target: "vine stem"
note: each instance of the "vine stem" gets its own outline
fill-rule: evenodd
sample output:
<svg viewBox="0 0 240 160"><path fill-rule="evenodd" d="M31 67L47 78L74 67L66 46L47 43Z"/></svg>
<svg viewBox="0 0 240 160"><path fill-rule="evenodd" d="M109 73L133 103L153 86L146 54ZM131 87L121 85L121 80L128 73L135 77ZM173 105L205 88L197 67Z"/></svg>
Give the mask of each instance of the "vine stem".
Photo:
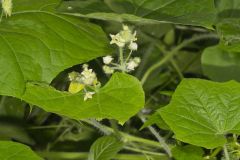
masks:
<svg viewBox="0 0 240 160"><path fill-rule="evenodd" d="M226 146L226 143L223 147L225 158L226 160L230 160L229 154Z"/></svg>
<svg viewBox="0 0 240 160"><path fill-rule="evenodd" d="M148 128L151 132L156 138L159 142L160 144L166 152L171 159L172 156L171 150L170 148L167 143L166 143L164 139L152 126L148 126ZM138 115L142 122L144 123L146 121L145 118L140 115Z"/></svg>
<svg viewBox="0 0 240 160"><path fill-rule="evenodd" d="M219 147L215 149L210 156L210 158L212 158L216 157L219 152L222 151L223 148L221 147Z"/></svg>
<svg viewBox="0 0 240 160"><path fill-rule="evenodd" d="M126 146L124 148L128 150L140 153L152 155L161 156L164 154L148 151L142 150L143 149L134 148Z"/></svg>
<svg viewBox="0 0 240 160"><path fill-rule="evenodd" d="M150 146L156 147L160 149L162 149L162 147L157 142L142 138L127 134L123 132L119 131L119 133L124 139L125 140L129 141L142 143L147 145ZM80 120L88 124L93 126L98 129L99 129L99 131L106 135L110 135L115 132L114 131L113 129L106 126L93 119L89 120L90 119L82 119L84 120Z"/></svg>
<svg viewBox="0 0 240 160"><path fill-rule="evenodd" d="M196 41L202 40L205 39L215 38L218 39L217 35L213 34L203 34L205 35L200 35L187 40L186 40L177 46L172 50L162 59L158 62L153 65L146 71L141 80L141 83L144 84L152 72L167 62L170 61L175 54L179 52L178 51L190 44Z"/></svg>

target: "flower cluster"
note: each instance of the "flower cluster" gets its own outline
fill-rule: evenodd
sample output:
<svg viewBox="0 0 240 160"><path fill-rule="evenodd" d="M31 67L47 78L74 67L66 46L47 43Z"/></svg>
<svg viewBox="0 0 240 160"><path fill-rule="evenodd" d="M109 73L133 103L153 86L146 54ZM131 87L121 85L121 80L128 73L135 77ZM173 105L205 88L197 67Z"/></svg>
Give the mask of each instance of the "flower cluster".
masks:
<svg viewBox="0 0 240 160"><path fill-rule="evenodd" d="M11 16L12 12L12 0L2 0L1 3L2 1L2 5L3 13L7 16L5 17L10 16Z"/></svg>
<svg viewBox="0 0 240 160"><path fill-rule="evenodd" d="M69 92L74 94L75 93L79 92L79 91L83 90L85 94L84 97L84 101L88 100L86 99L91 99L94 94L95 94L97 89L100 88L101 84L100 83L97 79L96 74L91 68L90 70L87 64L84 64L82 68L83 68L83 71L81 73L75 72L73 72L69 73L69 79L71 82L69 88ZM89 91L89 89L91 90L93 91Z"/></svg>
<svg viewBox="0 0 240 160"><path fill-rule="evenodd" d="M114 73L115 70L119 70L125 72L129 72L134 71L136 67L140 64L141 60L139 57L130 57L132 56L132 52L137 50L138 48L138 44L135 42L137 41L136 34L137 34L135 30L134 33L128 26L124 25L123 24L123 29L118 33L115 35L110 34L111 40L110 44L115 44L118 46L119 50L119 58L118 62L120 63L113 63L114 59L112 56L109 56L103 57L103 63L105 64L103 67L103 69L106 74L110 74ZM123 53L125 48L126 48L130 51L129 52L128 56L125 56L125 58Z"/></svg>
<svg viewBox="0 0 240 160"><path fill-rule="evenodd" d="M110 34L111 39L112 39L110 43L111 44L116 44L117 46L122 48L125 47L126 44L129 44L129 48L133 47L132 50L137 50L137 44L134 42L137 40L136 35L136 31L132 32L129 28L128 26L124 25L123 26L123 30L122 30L118 33L115 35Z"/></svg>

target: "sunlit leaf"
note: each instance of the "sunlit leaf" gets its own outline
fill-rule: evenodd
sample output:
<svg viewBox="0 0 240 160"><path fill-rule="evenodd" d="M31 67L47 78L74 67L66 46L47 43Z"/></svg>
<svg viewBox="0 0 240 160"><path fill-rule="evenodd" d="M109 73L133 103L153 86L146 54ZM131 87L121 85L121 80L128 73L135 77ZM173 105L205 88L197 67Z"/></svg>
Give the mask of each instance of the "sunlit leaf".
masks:
<svg viewBox="0 0 240 160"><path fill-rule="evenodd" d="M140 110L144 105L144 93L141 86L140 82L134 77L126 74L120 73L115 73L111 78L108 83L97 92L93 97L93 98L86 101L83 100L84 93L83 91L75 94L72 94L68 92L62 92L55 89L46 85L29 83L28 82L25 94L22 98L28 102L40 106L46 111L55 113L67 116L71 118L77 119L90 118L111 118L119 120L120 123L123 123Z"/></svg>
<svg viewBox="0 0 240 160"><path fill-rule="evenodd" d="M0 75L0 87L1 89L0 94L18 97L25 93L26 82L33 81L42 81L48 83L50 83L55 76L65 69L77 64L82 63L111 52L108 46L108 41L103 31L97 26L73 17L58 15L48 8L50 6L52 7L57 4L58 0L45 1L38 1L26 0L20 1L16 0L12 2L16 7L13 13L12 17L2 20L0 27Z"/></svg>
<svg viewBox="0 0 240 160"><path fill-rule="evenodd" d="M186 79L188 80L183 80L176 90L169 105L168 105L160 110L160 113L165 122L166 122L176 135L176 138L180 140L194 145L201 146L207 148L213 148L224 145L226 142L225 134L231 133L240 134L240 109L239 105L240 101L240 84L234 81L231 81L223 83L213 82L205 80L195 79Z"/></svg>

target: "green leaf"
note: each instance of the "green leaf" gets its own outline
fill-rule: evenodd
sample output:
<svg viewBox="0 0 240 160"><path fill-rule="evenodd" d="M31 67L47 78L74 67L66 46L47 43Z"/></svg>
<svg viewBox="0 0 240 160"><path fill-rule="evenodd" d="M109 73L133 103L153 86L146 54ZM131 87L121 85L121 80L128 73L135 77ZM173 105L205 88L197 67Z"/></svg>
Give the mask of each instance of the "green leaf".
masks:
<svg viewBox="0 0 240 160"><path fill-rule="evenodd" d="M26 82L33 81L38 81L50 83L55 76L65 69L77 64L82 63L111 52L109 48L108 41L103 31L97 26L73 17L58 15L51 11L46 7L52 4L53 0L51 0L48 4L46 0L42 1L23 0L23 1L16 0L12 2L16 8L11 18L3 19L0 26L0 60L0 71L1 75L0 80L1 95L5 95L17 97L21 97L25 92Z"/></svg>
<svg viewBox="0 0 240 160"><path fill-rule="evenodd" d="M240 54L235 52L230 52L226 49L224 49L220 46L216 46L212 47L205 49L202 55L201 62L202 60L202 66L204 74L208 76L211 79L215 81L222 81L235 80L240 81Z"/></svg>
<svg viewBox="0 0 240 160"><path fill-rule="evenodd" d="M205 80L195 79L184 79L177 88L171 100L170 104L160 110L160 113L164 121L166 122L176 135L176 138L180 140L191 144L208 148L213 148L224 145L226 142L225 134L231 133L240 134L240 106L239 108L240 101L240 84L235 81L231 81L223 83L209 81Z"/></svg>
<svg viewBox="0 0 240 160"><path fill-rule="evenodd" d="M59 8L60 11L74 15L78 16L82 16L104 20L112 20L121 22L128 21L139 23L153 23L164 22L177 23L189 25L193 25L209 27L212 25L216 15L216 10L214 6L214 0L170 0L153 0L149 1L135 0L108 0L104 1L98 0L87 0L89 1L81 0L76 0L74 1L63 1Z"/></svg>
<svg viewBox="0 0 240 160"><path fill-rule="evenodd" d="M181 146L174 147L172 150L173 156L176 160L203 160L203 156L204 152L202 148L195 146L191 145L188 145L184 146L179 147Z"/></svg>
<svg viewBox="0 0 240 160"><path fill-rule="evenodd" d="M68 92L62 92L55 89L49 86L45 86L37 84L29 83L28 82L25 94L22 98L28 102L40 106L45 110L51 112L67 116L71 118L77 119L90 118L112 118L117 120L121 123L123 123L140 110L144 105L144 93L140 83L135 77L122 73L115 73L107 84L99 90L99 92L94 95L93 98L86 101L83 101L84 92L80 92L76 94L72 94Z"/></svg>
<svg viewBox="0 0 240 160"><path fill-rule="evenodd" d="M88 160L109 160L113 158L119 152L123 146L123 143L119 140L116 138L112 136L104 136L106 137L102 137L96 140L91 147L89 155Z"/></svg>
<svg viewBox="0 0 240 160"><path fill-rule="evenodd" d="M30 148L22 144L16 142L6 141L0 141L0 159L3 160L42 160L42 158L38 157Z"/></svg>

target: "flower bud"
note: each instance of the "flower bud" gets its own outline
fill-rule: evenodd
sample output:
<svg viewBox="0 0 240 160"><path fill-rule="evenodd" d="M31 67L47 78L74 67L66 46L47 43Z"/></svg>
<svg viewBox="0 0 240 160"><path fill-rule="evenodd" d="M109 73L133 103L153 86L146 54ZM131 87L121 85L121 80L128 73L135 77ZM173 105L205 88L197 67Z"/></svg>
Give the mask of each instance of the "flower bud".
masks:
<svg viewBox="0 0 240 160"><path fill-rule="evenodd" d="M96 93L94 92L86 92L84 96L84 101L86 101L88 99L92 99L92 96Z"/></svg>
<svg viewBox="0 0 240 160"><path fill-rule="evenodd" d="M131 42L128 47L130 50L136 51L138 48L138 47L137 43L133 42Z"/></svg>
<svg viewBox="0 0 240 160"><path fill-rule="evenodd" d="M106 65L103 66L103 70L106 74L110 74L114 73L114 69L113 69L110 67Z"/></svg>
<svg viewBox="0 0 240 160"><path fill-rule="evenodd" d="M113 59L112 56L107 56L103 57L103 60L104 64L110 64L111 63Z"/></svg>

